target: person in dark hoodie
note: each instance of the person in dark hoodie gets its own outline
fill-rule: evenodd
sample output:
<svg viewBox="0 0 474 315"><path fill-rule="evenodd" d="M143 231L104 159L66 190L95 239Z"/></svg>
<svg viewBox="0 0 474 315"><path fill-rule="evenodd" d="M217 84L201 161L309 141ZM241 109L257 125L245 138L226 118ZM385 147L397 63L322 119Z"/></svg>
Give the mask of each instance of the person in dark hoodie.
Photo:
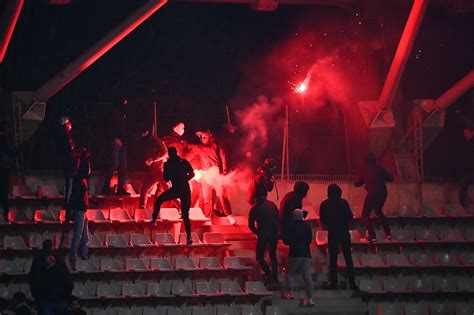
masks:
<svg viewBox="0 0 474 315"><path fill-rule="evenodd" d="M346 264L348 280L351 289L357 289L354 277L353 261L351 255L351 241L349 231L349 224L353 219L353 215L348 203L346 200L341 198L342 192L341 188L335 184L330 184L328 187L328 198L321 203L320 208L320 221L328 229L328 241L330 260L330 273L331 289L337 289L338 284L337 275L337 260L340 246L342 250Z"/></svg>
<svg viewBox="0 0 474 315"><path fill-rule="evenodd" d="M286 295L287 300L294 298L294 276L299 271L302 273L306 288L307 298L303 301L302 305L306 307L314 306L313 295L314 285L313 287L312 272L312 267L310 245L313 239L312 232L310 225L306 222L304 220L308 213L309 212L297 209L293 213L292 217L293 221L288 230L288 240L290 248L286 276L289 290Z"/></svg>
<svg viewBox="0 0 474 315"><path fill-rule="evenodd" d="M39 313L43 315L50 315L61 314L67 310L74 284L66 265L61 257L55 254L52 247L52 241L48 239L43 242L43 249L34 259L29 274L29 281L31 294L36 301Z"/></svg>
<svg viewBox="0 0 474 315"><path fill-rule="evenodd" d="M86 214L89 203L89 178L91 170L90 163L90 154L85 148L77 155L77 165L75 174L73 180L73 184L71 196L70 205L73 215L73 237L71 243L71 248L69 256L69 261L71 268L75 269L76 257L79 248L81 259L88 259L88 247L89 235L88 220Z"/></svg>
<svg viewBox="0 0 474 315"><path fill-rule="evenodd" d="M279 219L277 206L271 201L267 200L265 196L259 196L256 201L255 205L250 209L248 221L248 227L257 237L256 254L256 258L258 262L265 274L267 282L278 282L278 264L276 252L278 241L278 223ZM265 251L268 248L270 258L272 267L271 270L264 258Z"/></svg>
<svg viewBox="0 0 474 315"><path fill-rule="evenodd" d="M362 216L362 223L366 226L368 235L369 242L374 243L376 242L376 237L373 225L370 216L371 212L374 211L380 224L382 225L388 240L391 240L391 230L385 216L382 211L385 202L387 198L387 193L386 182L393 182L393 176L381 166L376 163L376 159L374 153L368 153L366 157L365 163L362 174L355 179L355 187L359 187L365 184L367 192L363 207Z"/></svg>
<svg viewBox="0 0 474 315"><path fill-rule="evenodd" d="M3 208L4 214L4 220L8 221L9 206L8 197L9 192L10 188L10 169L13 158L15 154L6 130L6 122L0 122L0 204Z"/></svg>
<svg viewBox="0 0 474 315"><path fill-rule="evenodd" d="M274 187L274 173L276 169L276 161L272 158L266 158L264 161L262 166L258 167L257 172L252 179L249 186L247 193L247 201L250 205L254 205L258 197L261 196L267 197L268 193L272 191Z"/></svg>
<svg viewBox="0 0 474 315"><path fill-rule="evenodd" d="M194 176L194 171L193 169L187 160L180 158L175 147L168 147L168 153L169 159L164 165L164 181L171 181L172 187L159 195L155 201L151 224L154 225L156 221L162 204L167 201L179 198L181 202L181 213L187 236L187 244L192 245L191 230L191 224L189 218L189 214L191 199L191 195L189 182Z"/></svg>
<svg viewBox="0 0 474 315"><path fill-rule="evenodd" d="M286 194L283 198L280 204L280 228L281 238L284 244L288 244L288 232L287 234L288 227L292 222L292 217L294 209L302 209L303 205L303 200L306 196L308 192L310 187L306 182L302 181L297 181L294 185L293 191Z"/></svg>

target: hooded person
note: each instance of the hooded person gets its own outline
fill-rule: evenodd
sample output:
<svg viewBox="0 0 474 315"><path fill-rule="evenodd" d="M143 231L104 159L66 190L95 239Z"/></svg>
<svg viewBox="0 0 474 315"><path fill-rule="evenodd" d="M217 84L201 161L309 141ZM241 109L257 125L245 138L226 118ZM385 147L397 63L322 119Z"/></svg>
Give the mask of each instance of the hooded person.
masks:
<svg viewBox="0 0 474 315"><path fill-rule="evenodd" d="M274 175L276 168L276 161L272 158L266 158L261 166L258 168L256 173L250 182L247 193L247 202L251 205L255 204L257 198L262 196L267 197L268 193L272 191L274 187Z"/></svg>
<svg viewBox="0 0 474 315"><path fill-rule="evenodd" d="M340 247L343 253L347 268L347 274L349 281L349 285L351 289L357 289L354 277L353 263L351 253L351 241L349 231L349 224L353 219L353 214L347 201L341 198L342 194L342 189L336 184L330 184L327 191L328 198L321 203L320 208L320 217L321 223L328 229L328 242L330 258L330 273L331 289L337 289L338 285L337 274L337 260Z"/></svg>
<svg viewBox="0 0 474 315"><path fill-rule="evenodd" d="M383 207L388 195L387 191L386 182L393 182L393 176L381 166L376 163L376 156L372 153L368 153L366 156L362 174L357 177L355 181L355 187L359 187L365 185L367 192L363 207L362 216L362 223L366 226L369 242L374 243L376 242L375 232L370 214L374 211L376 215L380 225L382 225L388 240L391 240L391 230L385 216L382 211Z"/></svg>
<svg viewBox="0 0 474 315"><path fill-rule="evenodd" d="M287 231L289 226L292 222L292 216L295 209L303 209L303 200L306 196L310 188L307 182L301 181L297 181L294 185L293 191L286 194L283 198L280 204L280 230L281 238L284 244L288 244L288 236Z"/></svg>
<svg viewBox="0 0 474 315"><path fill-rule="evenodd" d="M307 298L303 301L302 306L314 306L313 295L314 287L312 277L312 267L310 246L313 239L312 230L309 224L304 220L309 212L295 208L292 215L292 223L289 225L287 239L290 248L286 273L289 291L285 294L287 299L294 299L294 276L299 271L302 273L304 282L306 287Z"/></svg>

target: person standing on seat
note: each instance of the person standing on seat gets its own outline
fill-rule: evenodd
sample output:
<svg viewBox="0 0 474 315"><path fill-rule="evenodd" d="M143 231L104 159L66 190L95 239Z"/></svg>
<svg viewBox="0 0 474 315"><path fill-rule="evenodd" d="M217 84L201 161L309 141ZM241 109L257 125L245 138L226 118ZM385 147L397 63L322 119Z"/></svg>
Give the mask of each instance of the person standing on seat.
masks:
<svg viewBox="0 0 474 315"><path fill-rule="evenodd" d="M474 184L474 161L473 163L474 155L474 127L466 126L463 131L464 137L467 143L467 150L468 158L465 160L469 161L467 167L464 171L464 175L460 182L460 197L459 202L466 210L468 205L468 198L469 186Z"/></svg>
<svg viewBox="0 0 474 315"><path fill-rule="evenodd" d="M293 212L292 219L293 221L288 230L288 241L290 248L286 273L286 276L289 290L286 295L287 299L294 299L294 276L299 271L302 273L304 282L306 287L307 298L303 301L302 306L309 307L314 306L313 295L314 287L312 277L312 267L310 245L313 239L312 230L309 224L304 220L309 212L297 209Z"/></svg>
<svg viewBox="0 0 474 315"><path fill-rule="evenodd" d="M248 223L249 228L257 237L256 254L256 258L258 262L265 274L267 282L278 282L278 264L276 252L278 241L278 208L272 201L267 200L265 196L259 196L256 201L255 205L250 209ZM266 248L268 248L270 258L272 267L271 270L265 260L264 256Z"/></svg>
<svg viewBox="0 0 474 315"><path fill-rule="evenodd" d="M88 220L86 214L89 203L89 179L91 170L90 163L90 153L85 149L83 149L77 158L77 165L75 174L73 180L73 184L70 202L70 206L72 211L73 227L73 235L69 257L69 262L72 269L75 269L77 253L79 249L81 259L88 259L88 249L89 233Z"/></svg>
<svg viewBox="0 0 474 315"><path fill-rule="evenodd" d="M363 207L362 216L362 221L367 230L369 242L373 244L376 242L376 237L373 225L370 216L371 212L374 211L377 217L377 219L383 227L385 233L388 240L391 240L391 230L385 216L382 211L385 202L387 198L387 194L386 182L393 182L393 176L381 166L376 163L376 156L372 153L368 153L365 160L365 163L362 174L355 179L355 187L359 187L365 184L367 192Z"/></svg>
<svg viewBox="0 0 474 315"><path fill-rule="evenodd" d="M174 147L169 147L168 152L169 159L164 165L164 180L171 182L172 187L159 195L155 201L151 224L154 225L156 221L162 204L166 201L179 198L181 202L181 213L187 236L187 244L192 245L191 232L191 226L189 216L191 197L189 182L194 176L194 171L188 161L179 157L177 153L177 149Z"/></svg>
<svg viewBox="0 0 474 315"><path fill-rule="evenodd" d="M345 259L350 289L357 289L354 276L353 262L351 254L351 240L349 232L349 224L353 219L353 215L348 203L346 200L341 198L342 194L341 188L336 184L330 184L328 187L328 198L321 203L320 208L320 221L328 229L328 243L330 259L330 280L331 282L330 289L337 289L338 285L337 274L337 263L339 248L341 248Z"/></svg>
<svg viewBox="0 0 474 315"><path fill-rule="evenodd" d="M287 246L288 228L292 223L292 217L294 210L298 209L302 209L303 205L303 200L307 195L310 188L306 182L302 181L297 181L294 185L293 191L286 194L283 198L280 204L280 234L282 241Z"/></svg>
<svg viewBox="0 0 474 315"><path fill-rule="evenodd" d="M274 173L276 169L276 161L272 158L265 158L263 165L258 168L256 173L250 183L247 193L247 201L250 205L254 205L258 197L261 196L267 197L268 193L272 191L274 187L275 183L274 177Z"/></svg>
<svg viewBox="0 0 474 315"><path fill-rule="evenodd" d="M143 157L143 164L146 165L146 172L142 182L142 185L140 191L140 199L139 208L146 208L148 193L153 185L157 184L157 194L162 191L168 188L163 176L163 166L164 161L167 156L167 150L165 144L157 137L152 135L148 129L146 129L141 134L140 146L144 152Z"/></svg>
<svg viewBox="0 0 474 315"><path fill-rule="evenodd" d="M128 124L128 117L126 109L129 100L125 97L114 104L107 126L107 130L109 145L111 146L110 151L110 158L108 162L109 164L104 176L104 185L101 194L104 195L110 195L112 192L110 188L110 182L113 176L114 171L118 169L118 185L116 193L118 195L122 195L126 196L131 195L125 189L125 181L127 177L127 149L129 134L130 132Z"/></svg>
<svg viewBox="0 0 474 315"><path fill-rule="evenodd" d="M59 123L57 135L57 151L62 161L65 181L65 186L64 193L65 203L64 207L66 211L66 217L69 218L71 214L69 206L70 199L72 187L72 183L74 175L76 165L76 161L74 157L74 151L76 146L74 139L72 135L72 123L69 117L64 116L59 118Z"/></svg>
<svg viewBox="0 0 474 315"><path fill-rule="evenodd" d="M10 188L10 169L13 158L15 154L13 147L6 131L6 123L1 121L0 126L0 204L3 208L4 214L4 220L8 222L9 205L8 196Z"/></svg>

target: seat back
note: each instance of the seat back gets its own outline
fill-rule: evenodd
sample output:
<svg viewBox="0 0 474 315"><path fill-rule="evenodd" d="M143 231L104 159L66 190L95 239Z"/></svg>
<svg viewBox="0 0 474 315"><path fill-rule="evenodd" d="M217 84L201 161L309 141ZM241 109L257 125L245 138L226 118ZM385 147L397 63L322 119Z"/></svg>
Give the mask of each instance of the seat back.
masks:
<svg viewBox="0 0 474 315"><path fill-rule="evenodd" d="M92 260L77 260L75 266L75 270L78 272L89 272L93 273L94 272L98 272L99 270L95 264Z"/></svg>
<svg viewBox="0 0 474 315"><path fill-rule="evenodd" d="M417 216L418 212L417 214L416 208L410 205L400 205L396 207L394 214L400 217L406 217Z"/></svg>
<svg viewBox="0 0 474 315"><path fill-rule="evenodd" d="M245 283L245 292L252 294L260 294L265 293L263 294L269 293L262 281L248 281L246 282Z"/></svg>
<svg viewBox="0 0 474 315"><path fill-rule="evenodd" d="M31 223L32 221L27 211L12 209L9 210L8 217L9 221L12 223L20 224Z"/></svg>
<svg viewBox="0 0 474 315"><path fill-rule="evenodd" d="M200 257L199 260L199 267L203 269L221 269L222 267L219 262L217 258L218 257Z"/></svg>
<svg viewBox="0 0 474 315"><path fill-rule="evenodd" d="M168 296L170 295L170 291L167 287L166 285L159 283L148 283L146 289L146 294L152 296Z"/></svg>
<svg viewBox="0 0 474 315"><path fill-rule="evenodd" d="M87 209L86 215L88 220L92 222L103 222L108 221L104 210L98 209Z"/></svg>
<svg viewBox="0 0 474 315"><path fill-rule="evenodd" d="M93 296L93 291L92 293L88 285L84 284L75 284L72 293L73 295L78 297L81 298L87 298Z"/></svg>
<svg viewBox="0 0 474 315"><path fill-rule="evenodd" d="M460 260L459 255L453 252L449 252L447 253L439 253L437 256L437 261L440 265L445 266L460 266L461 264Z"/></svg>
<svg viewBox="0 0 474 315"><path fill-rule="evenodd" d="M466 216L467 214L466 210L463 208L461 204L446 204L444 207L443 211L447 216L454 217Z"/></svg>
<svg viewBox="0 0 474 315"><path fill-rule="evenodd" d="M176 243L172 234L168 233L155 233L154 236L154 240L156 245L160 246L161 245L176 245Z"/></svg>
<svg viewBox="0 0 474 315"><path fill-rule="evenodd" d="M119 296L114 286L110 284L98 284L97 289L97 293L95 294L99 297L106 297L104 298L111 297L115 297Z"/></svg>
<svg viewBox="0 0 474 315"><path fill-rule="evenodd" d="M413 231L409 229L392 229L392 240L397 241L405 242L406 241L411 241L415 240L415 238L414 231Z"/></svg>
<svg viewBox="0 0 474 315"><path fill-rule="evenodd" d="M178 210L175 208L161 208L159 214L159 218L163 220L173 221L180 220L180 216Z"/></svg>
<svg viewBox="0 0 474 315"><path fill-rule="evenodd" d="M125 283L122 286L121 295L125 297L131 297L140 296L144 296L143 290L139 284Z"/></svg>
<svg viewBox="0 0 474 315"><path fill-rule="evenodd" d="M243 305L242 308L242 315L262 315L262 311L261 310L258 306L250 305Z"/></svg>
<svg viewBox="0 0 474 315"><path fill-rule="evenodd" d="M237 256L226 256L225 258L224 256L223 263L224 267L230 269L234 269L247 268L247 267L243 262L241 257Z"/></svg>
<svg viewBox="0 0 474 315"><path fill-rule="evenodd" d="M221 233L213 232L205 232L203 235L203 242L206 244L225 244L226 242L222 234Z"/></svg>
<svg viewBox="0 0 474 315"><path fill-rule="evenodd" d="M147 234L131 234L130 237L130 245L135 246L151 246L152 244Z"/></svg>
<svg viewBox="0 0 474 315"><path fill-rule="evenodd" d="M405 304L405 315L427 315L429 314L428 309L428 304L422 303L409 303Z"/></svg>
<svg viewBox="0 0 474 315"><path fill-rule="evenodd" d="M221 293L230 294L242 294L243 292L239 284L239 283L232 281L230 282L224 281L220 283L220 291Z"/></svg>
<svg viewBox="0 0 474 315"><path fill-rule="evenodd" d="M127 210L119 208L112 208L114 209L110 209L110 211L109 216L111 221L116 222L128 222L132 221L131 217L130 216L127 211Z"/></svg>
<svg viewBox="0 0 474 315"><path fill-rule="evenodd" d="M35 210L34 215L34 221L38 223L58 222L58 221L52 212L47 210Z"/></svg>
<svg viewBox="0 0 474 315"><path fill-rule="evenodd" d="M150 269L153 270L173 270L173 269L169 260L170 259L164 258L151 258L150 261Z"/></svg>
<svg viewBox="0 0 474 315"><path fill-rule="evenodd" d="M418 292L431 292L433 288L433 279L430 277L424 277L420 278L415 278L410 280L410 288L415 291Z"/></svg>
<svg viewBox="0 0 474 315"><path fill-rule="evenodd" d="M384 279L383 286L384 290L388 292L404 292L408 290L408 279L400 277L394 279L390 278Z"/></svg>
<svg viewBox="0 0 474 315"><path fill-rule="evenodd" d="M189 209L189 216L190 220L197 221L209 221L210 219L206 217L203 213L202 209L198 207L194 207Z"/></svg>
<svg viewBox="0 0 474 315"><path fill-rule="evenodd" d="M198 234L193 232L192 231L191 236L192 240L194 245L198 244L202 244L201 240L199 238ZM180 233L179 236L179 241L178 243L183 245L187 244L187 237L186 233Z"/></svg>
<svg viewBox="0 0 474 315"><path fill-rule="evenodd" d="M23 237L19 236L5 236L4 239L4 248L6 249L19 250L25 250L29 249L24 240Z"/></svg>
<svg viewBox="0 0 474 315"><path fill-rule="evenodd" d="M218 292L214 284L210 282L196 282L195 286L196 288L196 294L201 295L217 294Z"/></svg>
<svg viewBox="0 0 474 315"><path fill-rule="evenodd" d="M427 266L431 266L435 265L435 262L432 256L428 253L415 253L411 255L410 260L413 265L418 266L424 267Z"/></svg>
<svg viewBox="0 0 474 315"><path fill-rule="evenodd" d="M145 264L145 263L142 259L136 258L127 258L125 262L125 269L128 271L139 271L148 270L148 269Z"/></svg>
<svg viewBox="0 0 474 315"><path fill-rule="evenodd" d="M123 235L119 234L107 234L106 236L106 240L105 242L106 246L110 247L121 248L128 247L127 243Z"/></svg>
<svg viewBox="0 0 474 315"><path fill-rule="evenodd" d="M197 268L194 262L191 258L183 257L177 257L175 261L175 268L179 270L182 269L197 269Z"/></svg>
<svg viewBox="0 0 474 315"><path fill-rule="evenodd" d="M174 282L173 281L171 290L173 295L194 295L191 287L188 283L178 282Z"/></svg>
<svg viewBox="0 0 474 315"><path fill-rule="evenodd" d="M58 190L55 184L43 184L42 185L38 185L37 190L37 197L40 198L44 198L61 197L61 195Z"/></svg>
<svg viewBox="0 0 474 315"><path fill-rule="evenodd" d="M415 232L415 236L416 240L429 241L439 241L439 239L434 230L421 228L422 229L416 229Z"/></svg>
<svg viewBox="0 0 474 315"><path fill-rule="evenodd" d="M379 280L377 279L361 279L359 282L359 288L361 291L372 292L378 292L382 291L382 288Z"/></svg>
<svg viewBox="0 0 474 315"><path fill-rule="evenodd" d="M88 246L91 248L97 248L104 247L104 245L100 239L98 235L94 234L90 234L89 237L89 241Z"/></svg>
<svg viewBox="0 0 474 315"><path fill-rule="evenodd" d="M362 257L362 264L363 266L374 267L382 267L386 266L382 259L379 255L375 254L363 254Z"/></svg>
<svg viewBox="0 0 474 315"><path fill-rule="evenodd" d="M137 208L136 210L135 208L134 218L136 222L149 222L152 220L152 216L153 210L151 209L147 209Z"/></svg>
<svg viewBox="0 0 474 315"><path fill-rule="evenodd" d="M217 305L216 308L216 315L241 315L241 307L236 305L231 306Z"/></svg>
<svg viewBox="0 0 474 315"><path fill-rule="evenodd" d="M100 270L103 271L123 271L122 267L120 265L116 259L110 258L102 258L100 261Z"/></svg>
<svg viewBox="0 0 474 315"><path fill-rule="evenodd" d="M404 254L387 254L386 257L387 265L397 267L406 267L410 266L410 264Z"/></svg>
<svg viewBox="0 0 474 315"><path fill-rule="evenodd" d="M17 274L22 273L23 269L17 264L17 262L10 260L1 259L0 262L0 274L7 274L5 275L12 274Z"/></svg>
<svg viewBox="0 0 474 315"><path fill-rule="evenodd" d="M18 197L22 198L27 197L34 197L34 195L32 191L29 186L25 185L14 185L13 184L11 193L13 197Z"/></svg>

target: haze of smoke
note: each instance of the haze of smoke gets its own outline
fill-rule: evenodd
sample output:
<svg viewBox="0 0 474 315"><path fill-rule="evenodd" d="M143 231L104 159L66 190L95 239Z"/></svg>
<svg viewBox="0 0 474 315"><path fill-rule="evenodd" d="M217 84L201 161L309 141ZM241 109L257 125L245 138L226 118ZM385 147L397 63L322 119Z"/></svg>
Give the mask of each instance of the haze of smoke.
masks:
<svg viewBox="0 0 474 315"><path fill-rule="evenodd" d="M195 179L196 180L201 183L205 183L210 186L214 188L218 195L222 193L223 189L227 189L229 191L236 190L241 190L246 191L248 187L249 183L249 178L251 175L251 171L248 169L240 169L234 170L230 172L226 175L220 174L218 167L215 166L205 170L197 170L197 175Z"/></svg>

